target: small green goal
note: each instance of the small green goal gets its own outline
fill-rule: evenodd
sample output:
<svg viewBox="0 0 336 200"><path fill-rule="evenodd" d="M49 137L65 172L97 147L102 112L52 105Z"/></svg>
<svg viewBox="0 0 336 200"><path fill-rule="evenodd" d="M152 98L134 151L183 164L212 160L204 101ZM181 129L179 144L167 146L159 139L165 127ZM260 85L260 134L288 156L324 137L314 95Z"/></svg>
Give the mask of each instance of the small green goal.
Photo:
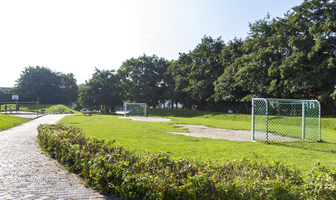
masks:
<svg viewBox="0 0 336 200"><path fill-rule="evenodd" d="M321 112L321 106L318 100L281 99L252 98L252 141L287 141L306 140L317 141L321 140L321 128L320 124Z"/></svg>
<svg viewBox="0 0 336 200"><path fill-rule="evenodd" d="M146 107L147 109L146 103L126 103L124 104L125 110L125 117L134 116L142 116L146 117L147 110Z"/></svg>

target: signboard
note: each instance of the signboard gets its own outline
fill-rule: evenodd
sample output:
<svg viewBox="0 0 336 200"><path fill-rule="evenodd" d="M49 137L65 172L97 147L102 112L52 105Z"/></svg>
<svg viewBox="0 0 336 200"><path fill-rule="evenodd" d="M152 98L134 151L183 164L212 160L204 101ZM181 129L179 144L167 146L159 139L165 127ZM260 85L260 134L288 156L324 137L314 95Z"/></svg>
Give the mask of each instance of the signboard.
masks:
<svg viewBox="0 0 336 200"><path fill-rule="evenodd" d="M17 101L19 97L18 95L12 95L12 100L16 100Z"/></svg>

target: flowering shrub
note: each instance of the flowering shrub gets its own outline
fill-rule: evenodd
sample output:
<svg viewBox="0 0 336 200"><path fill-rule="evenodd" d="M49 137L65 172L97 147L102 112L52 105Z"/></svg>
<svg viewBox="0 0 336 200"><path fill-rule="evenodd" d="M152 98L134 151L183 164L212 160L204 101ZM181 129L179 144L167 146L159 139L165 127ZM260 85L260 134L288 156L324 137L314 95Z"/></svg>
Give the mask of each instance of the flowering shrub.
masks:
<svg viewBox="0 0 336 200"><path fill-rule="evenodd" d="M207 163L197 160L192 160L181 158L174 159L166 152L135 154L120 146L114 145L115 141L108 141L87 137L79 128L60 125L45 125L38 126L38 137L41 147L53 157L63 164L67 169L76 173L83 177L89 185L95 188L104 194L110 194L117 195L124 199L307 199L311 198L324 199L334 198L335 180L336 175L328 169L317 165L310 174L309 184L304 182L298 170L290 169L276 161L268 162L259 157L255 160L244 159L229 161L221 164L215 163Z"/></svg>

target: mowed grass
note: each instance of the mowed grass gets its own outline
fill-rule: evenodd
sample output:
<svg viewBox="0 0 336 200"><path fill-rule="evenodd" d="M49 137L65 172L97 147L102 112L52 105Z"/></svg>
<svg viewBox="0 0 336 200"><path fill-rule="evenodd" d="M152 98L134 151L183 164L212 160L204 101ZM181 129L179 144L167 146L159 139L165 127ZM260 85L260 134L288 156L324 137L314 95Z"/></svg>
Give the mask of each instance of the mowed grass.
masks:
<svg viewBox="0 0 336 200"><path fill-rule="evenodd" d="M31 120L29 119L28 119L20 117L13 116L4 114L0 114L0 131L6 130L15 126L17 126L27 122Z"/></svg>
<svg viewBox="0 0 336 200"><path fill-rule="evenodd" d="M62 107L64 110L64 111L69 113L71 111L74 113L79 113L79 111L77 111L67 106L60 104L40 104L42 105L38 105L38 111L45 110L46 113L56 113L60 110L54 108L58 107ZM28 112L36 112L37 109L37 105L35 104L19 104L19 111ZM10 105L12 105L13 109L13 112L16 112L16 104L7 104L7 112L9 112ZM2 104L1 107L1 111L4 112L4 104Z"/></svg>
<svg viewBox="0 0 336 200"><path fill-rule="evenodd" d="M167 118L173 119L173 122L166 123L144 122L134 121L127 119L121 119L116 115L109 115L79 116L80 115L67 116L59 122L62 123L72 125L82 128L87 135L94 137L100 137L109 140L116 139L117 143L137 152L148 151L152 152L157 151L170 151L173 157L198 158L205 161L218 162L222 162L228 160L239 159L244 157L254 159L256 153L268 160L277 160L297 168L304 174L311 170L315 163L319 162L323 165L331 167L335 167L336 157L336 131L334 127L336 120L335 118L322 118L322 136L323 142L305 142L305 141L281 143L247 142L239 142L220 139L197 138L179 135L170 134L166 132L177 132L182 130L176 129L174 123L193 124L201 124L211 127L231 129L251 130L251 115L237 114L212 113L206 112L199 114L190 115L187 117L181 117L180 114L170 114ZM162 116L162 114L153 113L149 110L150 116ZM185 112L192 112L188 110Z"/></svg>

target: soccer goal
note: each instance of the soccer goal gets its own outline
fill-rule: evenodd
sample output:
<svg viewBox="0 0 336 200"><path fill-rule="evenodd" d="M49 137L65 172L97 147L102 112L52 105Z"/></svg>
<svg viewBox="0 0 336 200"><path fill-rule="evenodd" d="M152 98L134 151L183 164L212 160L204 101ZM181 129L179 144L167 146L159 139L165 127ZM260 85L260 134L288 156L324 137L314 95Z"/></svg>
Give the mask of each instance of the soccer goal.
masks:
<svg viewBox="0 0 336 200"><path fill-rule="evenodd" d="M316 141L321 140L321 129L320 125L321 109L319 101L315 100L305 100L283 99L252 98L252 141L285 141L308 140Z"/></svg>
<svg viewBox="0 0 336 200"><path fill-rule="evenodd" d="M146 117L146 103L126 103L124 104L125 110L125 117L134 116L142 116Z"/></svg>

